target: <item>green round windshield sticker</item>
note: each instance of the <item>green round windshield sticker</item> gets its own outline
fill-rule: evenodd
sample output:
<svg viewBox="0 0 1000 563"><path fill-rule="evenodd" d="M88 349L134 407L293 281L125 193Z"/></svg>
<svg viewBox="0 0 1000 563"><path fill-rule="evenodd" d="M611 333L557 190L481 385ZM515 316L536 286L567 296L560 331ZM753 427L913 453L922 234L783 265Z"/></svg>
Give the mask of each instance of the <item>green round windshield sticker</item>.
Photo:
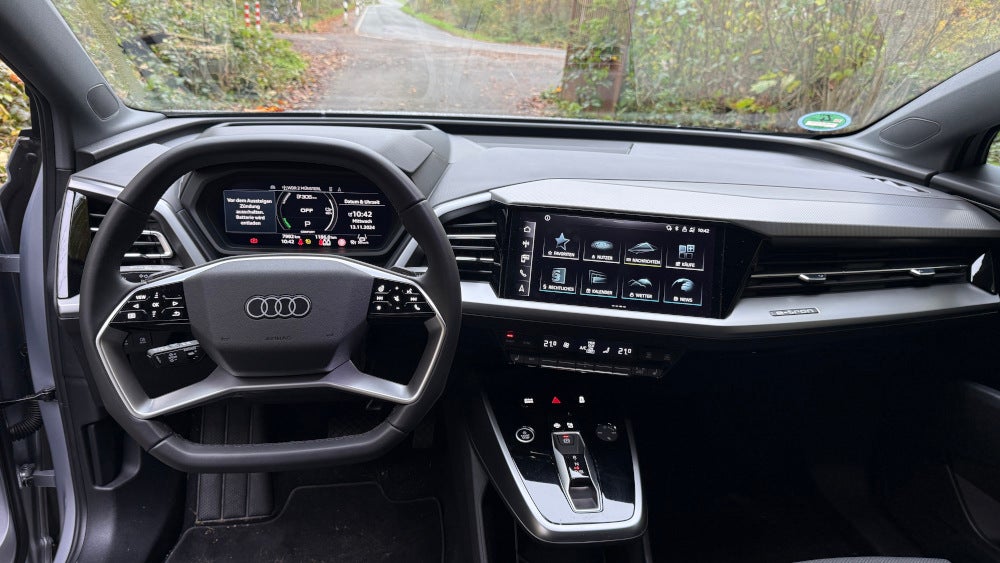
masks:
<svg viewBox="0 0 1000 563"><path fill-rule="evenodd" d="M834 131L848 127L851 123L851 117L843 113L828 111L820 111L807 114L798 120L798 125L802 128L811 131Z"/></svg>

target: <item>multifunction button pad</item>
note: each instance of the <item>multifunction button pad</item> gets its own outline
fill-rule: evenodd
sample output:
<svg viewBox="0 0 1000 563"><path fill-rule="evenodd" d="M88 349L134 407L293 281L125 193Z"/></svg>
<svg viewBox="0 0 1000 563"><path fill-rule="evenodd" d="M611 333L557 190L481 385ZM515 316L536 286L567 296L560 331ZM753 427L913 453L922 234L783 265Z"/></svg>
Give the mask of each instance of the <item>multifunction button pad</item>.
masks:
<svg viewBox="0 0 1000 563"><path fill-rule="evenodd" d="M433 315L433 311L418 288L414 285L408 283L378 279L374 280L369 310L369 314L374 317L429 317Z"/></svg>
<svg viewBox="0 0 1000 563"><path fill-rule="evenodd" d="M197 362L203 357L204 353L201 348L200 343L196 340L192 340L149 349L146 353L148 360L156 367L168 367L180 365L184 365Z"/></svg>
<svg viewBox="0 0 1000 563"><path fill-rule="evenodd" d="M187 323L188 317L182 283L175 283L162 286L139 290L133 293L115 314L112 322L116 325L141 325L157 323Z"/></svg>

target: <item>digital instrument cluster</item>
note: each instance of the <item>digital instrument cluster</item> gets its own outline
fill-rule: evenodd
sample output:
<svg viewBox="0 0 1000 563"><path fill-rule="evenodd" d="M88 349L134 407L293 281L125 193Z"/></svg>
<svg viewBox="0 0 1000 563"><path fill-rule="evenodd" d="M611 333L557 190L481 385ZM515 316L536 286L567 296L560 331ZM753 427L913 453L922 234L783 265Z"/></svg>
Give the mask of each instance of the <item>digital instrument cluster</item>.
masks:
<svg viewBox="0 0 1000 563"><path fill-rule="evenodd" d="M381 249L388 242L394 228L395 216L391 206L384 194L366 180L357 176L313 174L304 176L285 176L260 179L235 179L223 186L220 195L223 232L230 243L240 246L287 249L327 249L335 251L368 251Z"/></svg>
<svg viewBox="0 0 1000 563"><path fill-rule="evenodd" d="M508 254L505 263L505 297L528 300L617 309L699 316L716 316L715 280L716 247L722 226L707 222L677 219L650 221L572 215L529 210L517 210L511 213Z"/></svg>

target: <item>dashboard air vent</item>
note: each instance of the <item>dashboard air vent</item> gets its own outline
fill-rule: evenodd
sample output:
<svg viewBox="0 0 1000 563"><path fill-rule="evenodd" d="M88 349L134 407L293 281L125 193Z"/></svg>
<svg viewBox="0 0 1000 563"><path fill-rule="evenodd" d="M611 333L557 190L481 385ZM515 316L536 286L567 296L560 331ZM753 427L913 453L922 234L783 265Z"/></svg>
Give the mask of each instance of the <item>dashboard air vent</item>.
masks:
<svg viewBox="0 0 1000 563"><path fill-rule="evenodd" d="M444 227L456 258L461 278L465 280L488 281L499 271L499 264L497 260L497 222L491 210L484 209L445 221Z"/></svg>
<svg viewBox="0 0 1000 563"><path fill-rule="evenodd" d="M168 241L154 221L150 221L147 229L143 230L128 252L124 256L125 261L133 263L152 264L172 258L174 253ZM90 197L88 201L89 225L92 237L99 229L101 223L110 207L110 203Z"/></svg>
<svg viewBox="0 0 1000 563"><path fill-rule="evenodd" d="M917 287L953 283L968 283L972 280L974 265L982 263L984 249L958 248L852 248L777 248L764 246L742 297L787 295L853 291L901 287Z"/></svg>

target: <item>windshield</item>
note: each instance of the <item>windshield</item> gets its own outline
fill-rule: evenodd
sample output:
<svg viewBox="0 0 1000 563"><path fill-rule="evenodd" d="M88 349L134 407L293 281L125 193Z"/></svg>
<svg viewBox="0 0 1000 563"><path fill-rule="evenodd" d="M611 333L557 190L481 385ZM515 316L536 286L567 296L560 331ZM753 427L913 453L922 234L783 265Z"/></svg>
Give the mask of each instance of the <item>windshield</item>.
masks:
<svg viewBox="0 0 1000 563"><path fill-rule="evenodd" d="M496 116L543 119L585 119L670 126L728 128L774 133L837 134L862 128L964 68L1000 49L997 7L988 0L346 0L54 0L76 36L127 105L156 111L298 111L352 114Z"/></svg>

